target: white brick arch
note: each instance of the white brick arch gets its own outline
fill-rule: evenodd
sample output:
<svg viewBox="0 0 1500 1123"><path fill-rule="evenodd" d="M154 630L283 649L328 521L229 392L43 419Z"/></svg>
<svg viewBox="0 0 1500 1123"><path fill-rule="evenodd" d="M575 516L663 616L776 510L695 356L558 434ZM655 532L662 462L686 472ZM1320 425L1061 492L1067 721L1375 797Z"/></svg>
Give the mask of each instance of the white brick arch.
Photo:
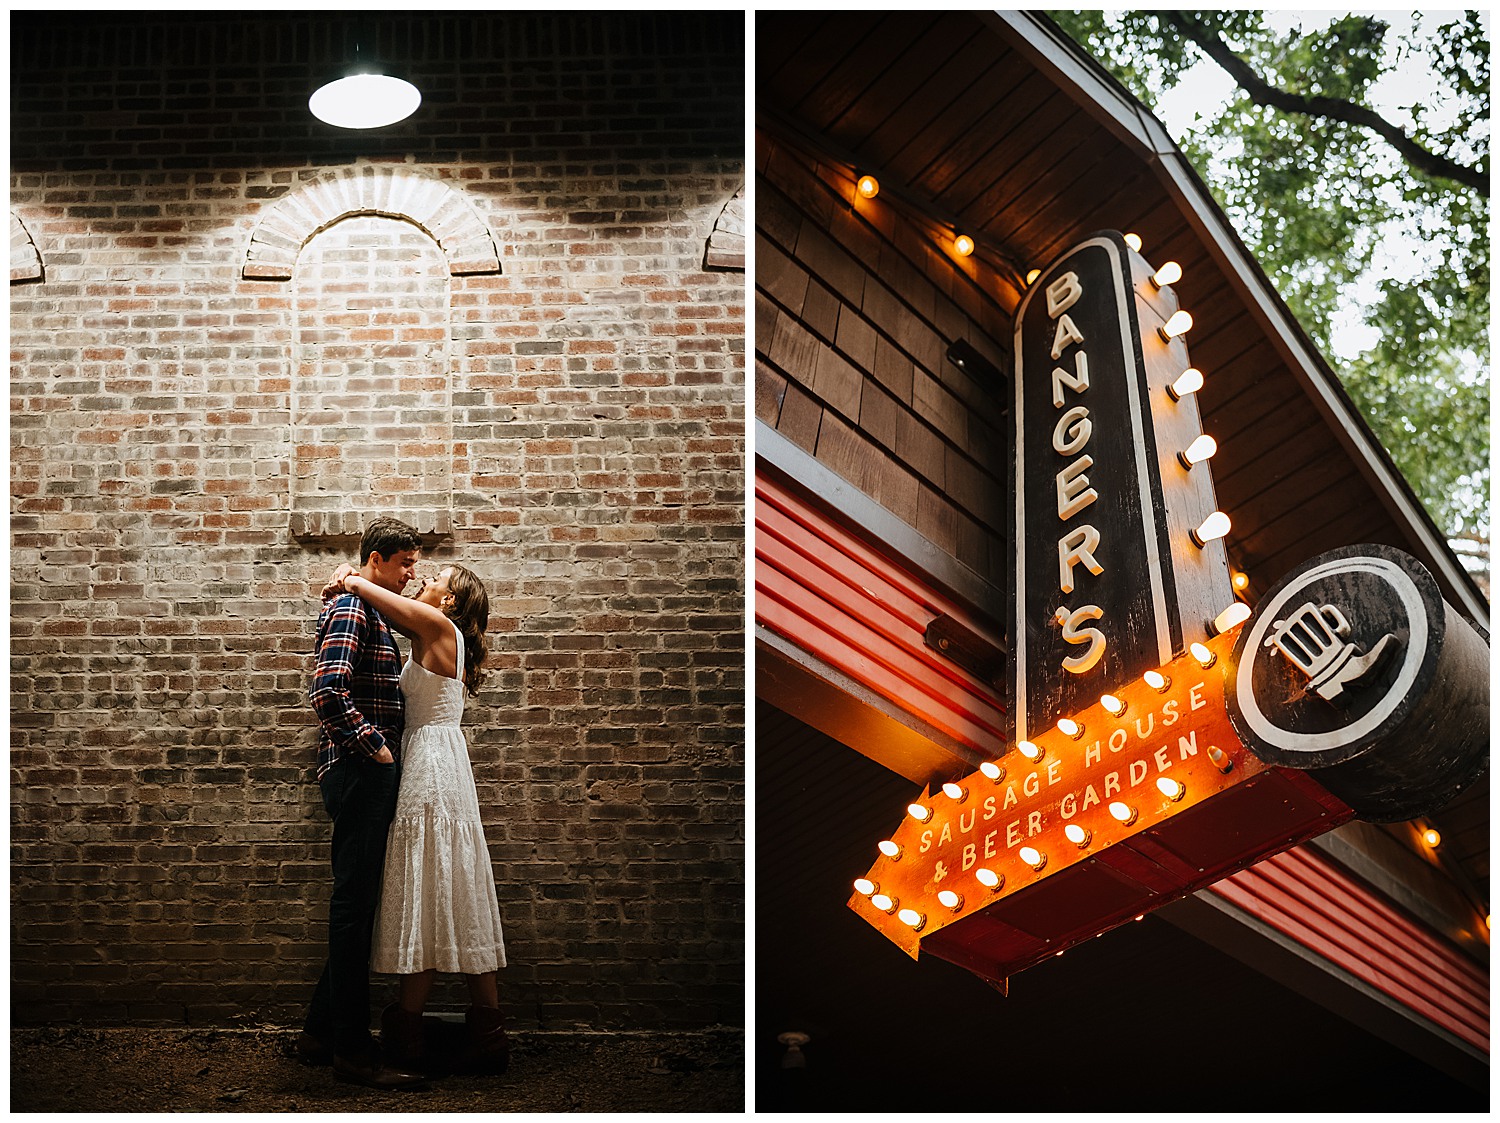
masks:
<svg viewBox="0 0 1500 1123"><path fill-rule="evenodd" d="M41 280L44 273L41 255L31 235L17 214L13 210L10 215L10 279L12 283Z"/></svg>
<svg viewBox="0 0 1500 1123"><path fill-rule="evenodd" d="M721 210L707 244L704 262L706 268L730 271L743 271L745 267L746 247L746 223L744 186L742 185Z"/></svg>
<svg viewBox="0 0 1500 1123"><path fill-rule="evenodd" d="M404 168L363 166L340 169L316 178L265 210L253 231L246 252L242 274L247 279L290 280L301 248L321 231L344 218L357 215L374 215L407 220L426 232L444 252L450 275L494 274L501 272L495 238L465 197L436 178Z"/></svg>

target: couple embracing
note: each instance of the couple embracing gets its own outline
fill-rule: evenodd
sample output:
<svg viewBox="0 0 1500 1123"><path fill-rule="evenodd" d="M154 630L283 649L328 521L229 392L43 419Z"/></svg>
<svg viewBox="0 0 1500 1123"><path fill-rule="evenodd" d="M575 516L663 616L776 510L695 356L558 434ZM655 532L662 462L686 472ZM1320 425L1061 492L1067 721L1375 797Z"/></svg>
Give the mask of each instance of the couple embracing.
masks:
<svg viewBox="0 0 1500 1123"><path fill-rule="evenodd" d="M333 822L328 958L312 1001L298 1051L305 1061L328 1063L345 1079L381 1088L410 1087L425 1080L434 1064L424 1039L422 1014L438 971L465 974L471 1003L455 1067L464 1071L499 1072L509 1054L499 1009L496 973L505 957L493 872L481 825L476 789L460 722L466 692L476 695L486 654L487 594L478 577L460 565L447 566L409 598L402 593L413 578L423 543L413 527L384 517L369 524L361 539L359 568L341 565L323 591L311 699L320 724L317 774L324 804ZM383 1011L380 1048L370 1035L370 970L400 975L400 1000ZM403 666L392 628L411 640L411 655Z"/></svg>

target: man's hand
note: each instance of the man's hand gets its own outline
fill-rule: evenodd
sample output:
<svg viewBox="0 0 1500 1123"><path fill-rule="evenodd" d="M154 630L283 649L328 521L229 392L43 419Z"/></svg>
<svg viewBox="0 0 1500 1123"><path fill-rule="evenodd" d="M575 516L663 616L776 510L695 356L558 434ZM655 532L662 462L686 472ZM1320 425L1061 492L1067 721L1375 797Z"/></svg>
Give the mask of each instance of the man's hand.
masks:
<svg viewBox="0 0 1500 1123"><path fill-rule="evenodd" d="M376 762L384 764L390 764L394 762L394 758L390 748L387 746L381 749L373 758Z"/></svg>
<svg viewBox="0 0 1500 1123"><path fill-rule="evenodd" d="M320 595L321 600L325 602L344 590L343 584L346 578L359 572L356 568L344 562L338 568L331 579L322 589Z"/></svg>

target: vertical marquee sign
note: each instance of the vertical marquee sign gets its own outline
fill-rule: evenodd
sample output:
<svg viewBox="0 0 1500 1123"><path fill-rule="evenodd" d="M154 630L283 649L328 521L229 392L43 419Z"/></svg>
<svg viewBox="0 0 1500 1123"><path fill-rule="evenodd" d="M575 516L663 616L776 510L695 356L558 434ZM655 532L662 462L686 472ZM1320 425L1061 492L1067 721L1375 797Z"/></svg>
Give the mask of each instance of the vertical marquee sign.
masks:
<svg viewBox="0 0 1500 1123"><path fill-rule="evenodd" d="M1102 693L1170 660L1190 643L1209 638L1208 623L1233 597L1221 541L1200 545L1190 535L1215 509L1207 465L1177 459L1201 435L1195 398L1167 390L1188 366L1184 343L1163 333L1178 308L1171 289L1157 286L1150 268L1116 232L1102 232L1064 253L1033 282L1016 315L1013 490L1016 498L1015 685L1016 739L1023 739L1096 701Z"/></svg>

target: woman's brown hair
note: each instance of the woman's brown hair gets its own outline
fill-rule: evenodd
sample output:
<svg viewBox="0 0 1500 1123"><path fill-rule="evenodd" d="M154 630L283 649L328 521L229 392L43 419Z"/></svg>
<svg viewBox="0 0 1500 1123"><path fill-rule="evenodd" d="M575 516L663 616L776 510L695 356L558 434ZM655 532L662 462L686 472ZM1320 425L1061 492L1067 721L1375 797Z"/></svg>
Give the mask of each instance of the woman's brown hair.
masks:
<svg viewBox="0 0 1500 1123"><path fill-rule="evenodd" d="M447 593L454 599L446 613L463 635L465 664L462 677L468 692L476 697L484 675L483 666L488 653L485 638L489 614L488 598L484 585L474 573L465 567L456 563L451 566Z"/></svg>

